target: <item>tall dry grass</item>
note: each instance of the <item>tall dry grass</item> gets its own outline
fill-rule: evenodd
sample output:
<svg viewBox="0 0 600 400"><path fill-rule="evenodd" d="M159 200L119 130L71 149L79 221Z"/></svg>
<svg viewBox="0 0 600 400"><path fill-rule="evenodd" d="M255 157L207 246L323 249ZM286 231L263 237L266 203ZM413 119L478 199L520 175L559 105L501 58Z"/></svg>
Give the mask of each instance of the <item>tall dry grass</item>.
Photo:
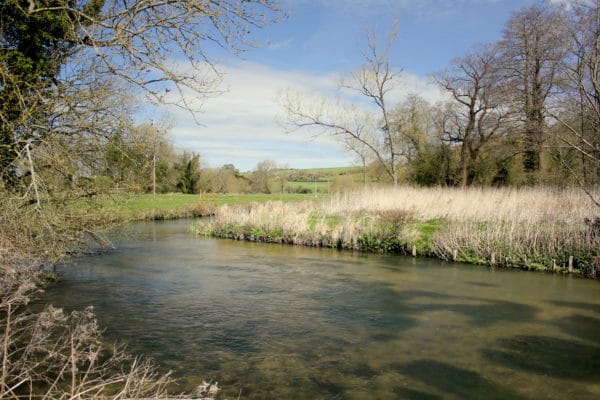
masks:
<svg viewBox="0 0 600 400"><path fill-rule="evenodd" d="M389 210L402 209L412 212L417 219L424 220L442 218L454 221L462 221L466 220L495 222L510 221L522 224L531 224L561 221L566 223L583 225L583 217L589 217L593 211L593 204L584 193L577 189L559 190L547 188L471 188L464 189L452 188L424 188L403 187L364 190L337 194L323 204L327 211L332 212L371 210Z"/></svg>
<svg viewBox="0 0 600 400"><path fill-rule="evenodd" d="M546 188L475 188L465 189L400 187L362 190L336 194L324 201L287 204L277 202L237 207L220 207L214 219L197 223L192 230L198 233L241 239L278 242L306 245L332 246L352 249L409 252L414 248L420 253L441 258L476 263L492 263L507 266L519 266L531 269L566 268L570 256L574 258L574 268L593 276L598 270L599 242L584 223L584 218L593 216L599 212L585 194L576 189L562 190Z"/></svg>

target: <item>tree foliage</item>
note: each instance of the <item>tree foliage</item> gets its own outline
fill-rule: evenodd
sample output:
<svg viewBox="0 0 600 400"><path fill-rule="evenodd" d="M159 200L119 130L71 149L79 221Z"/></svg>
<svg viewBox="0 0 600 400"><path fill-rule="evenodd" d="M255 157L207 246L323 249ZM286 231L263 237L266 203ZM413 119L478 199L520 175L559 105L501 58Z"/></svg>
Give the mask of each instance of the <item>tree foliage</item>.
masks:
<svg viewBox="0 0 600 400"><path fill-rule="evenodd" d="M264 26L281 16L276 3L270 0L255 0L247 1L223 0L211 2L136 0L10 0L0 2L0 178L5 187L12 190L19 190L18 181L24 179L22 164L24 146L34 151L36 147L58 137L107 135L102 126L111 124L110 119L101 119L115 109L110 101L100 102L88 96L99 89L110 98L127 88L156 103L169 103L194 111L201 103L191 103L183 95L185 90L191 90L200 99L216 94L220 73L209 55L224 49L235 53L254 45L248 33L254 28ZM86 124L70 124L75 120Z"/></svg>
<svg viewBox="0 0 600 400"><path fill-rule="evenodd" d="M363 166L371 165L373 171L383 172L392 183L402 180L425 185L530 185L547 184L563 186L577 184L585 189L600 184L600 40L600 0L575 0L567 6L540 1L516 11L506 22L502 37L498 42L479 45L453 60L448 68L433 75L433 79L447 96L446 100L433 105L407 92L396 78L400 70L392 68L387 54L394 45L395 30L384 47L379 45L368 34L363 64L357 71L344 77L338 99L316 99L300 95L288 95L283 103L288 131L307 130L317 135L324 134L339 138L344 148L353 153Z"/></svg>
<svg viewBox="0 0 600 400"><path fill-rule="evenodd" d="M197 192L198 188L200 161L199 155L193 153L191 154L184 152L180 157L178 168L180 170L179 177L177 184L177 187L180 192L187 194L193 194Z"/></svg>

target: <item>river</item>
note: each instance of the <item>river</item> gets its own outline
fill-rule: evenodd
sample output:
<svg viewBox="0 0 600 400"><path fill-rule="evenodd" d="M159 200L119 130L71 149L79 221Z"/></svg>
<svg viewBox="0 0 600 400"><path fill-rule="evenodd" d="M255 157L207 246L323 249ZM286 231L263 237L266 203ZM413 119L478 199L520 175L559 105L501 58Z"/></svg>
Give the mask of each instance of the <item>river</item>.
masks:
<svg viewBox="0 0 600 400"><path fill-rule="evenodd" d="M186 233L190 221L183 221L138 223L120 229L113 234L116 249L105 254L83 257L57 268L65 279L45 292L43 300L69 310L92 305L108 339L127 343L129 351L153 357L162 368L174 371L183 391L204 380L218 381L224 392L219 398L275 399L600 399L600 282L540 273L499 270L406 257L198 238Z"/></svg>

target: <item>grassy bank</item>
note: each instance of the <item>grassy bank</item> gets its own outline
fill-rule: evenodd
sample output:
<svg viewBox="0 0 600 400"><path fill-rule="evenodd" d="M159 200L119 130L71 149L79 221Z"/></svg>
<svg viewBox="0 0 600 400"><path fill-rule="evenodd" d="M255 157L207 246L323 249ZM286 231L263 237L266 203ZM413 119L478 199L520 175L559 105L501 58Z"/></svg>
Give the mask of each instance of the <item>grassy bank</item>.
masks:
<svg viewBox="0 0 600 400"><path fill-rule="evenodd" d="M241 207L237 206L224 206L217 208L215 219L199 221L192 226L192 231L198 234L237 239L369 251L377 251L430 256L452 261L545 271L567 271L570 258L574 273L595 277L599 267L599 238L593 236L583 221L595 211L588 198L578 190L560 191L540 188L530 189L471 189L465 190L442 188L399 188L395 189L373 189L336 195L322 201L293 203L273 202Z"/></svg>
<svg viewBox="0 0 600 400"><path fill-rule="evenodd" d="M104 247L108 243L102 235L107 227L130 221L176 219L212 215L217 207L224 205L232 206L253 203L259 204L269 201L294 202L317 198L313 195L295 194L274 195L254 194L228 195L214 194L167 194L149 195L119 194L88 197L58 198L45 201L39 210L19 198L0 196L0 269L10 269L16 266L38 266L59 262L67 256Z"/></svg>
<svg viewBox="0 0 600 400"><path fill-rule="evenodd" d="M75 212L84 213L93 213L108 221L147 220L162 220L184 218L193 218L203 216L212 215L217 207L224 205L236 205L252 203L262 203L270 201L293 202L316 198L310 194L159 194L155 195L149 194L120 195L105 195L86 200L81 200L73 204L72 208Z"/></svg>

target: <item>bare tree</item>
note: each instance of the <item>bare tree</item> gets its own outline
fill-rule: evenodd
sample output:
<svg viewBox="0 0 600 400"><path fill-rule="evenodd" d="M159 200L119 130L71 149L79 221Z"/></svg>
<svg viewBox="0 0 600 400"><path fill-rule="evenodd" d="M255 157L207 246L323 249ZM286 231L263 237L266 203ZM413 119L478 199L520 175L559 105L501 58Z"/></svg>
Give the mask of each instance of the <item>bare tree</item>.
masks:
<svg viewBox="0 0 600 400"><path fill-rule="evenodd" d="M565 53L560 37L563 30L564 21L560 14L551 6L538 2L516 12L507 22L504 32L504 38L499 43L502 55L502 64L504 73L512 85L512 89L516 95L513 106L520 111L523 137L523 166L531 183L536 183L541 165L541 155L546 135L546 114L545 110L548 100L556 86L560 64Z"/></svg>
<svg viewBox="0 0 600 400"><path fill-rule="evenodd" d="M600 207L600 199L596 198L587 187L600 182L600 0L591 1L575 1L567 13L568 19L567 30L569 35L564 38L569 52L562 65L562 71L564 78L561 83L562 93L549 109L552 117L565 129L559 131L558 136L559 140L580 156L581 168L577 171L571 166L563 162L563 166L567 168L598 207Z"/></svg>
<svg viewBox="0 0 600 400"><path fill-rule="evenodd" d="M411 93L401 103L396 106L392 112L392 123L398 132L397 138L398 140L397 147L401 149L400 152L406 159L406 161L411 162L428 142L431 140L434 126L432 115L433 114L431 105L423 98L417 94Z"/></svg>
<svg viewBox="0 0 600 400"><path fill-rule="evenodd" d="M251 188L254 192L265 193L272 193L272 184L275 177L274 173L277 168L275 161L269 160L265 160L258 163L250 178L252 182L251 184Z"/></svg>
<svg viewBox="0 0 600 400"><path fill-rule="evenodd" d="M328 135L340 138L344 143L357 142L369 150L373 158L379 162L395 185L398 183L398 168L402 155L402 149L398 147L398 136L399 132L393 124L390 111L389 96L391 91L398 87L400 71L394 70L388 59L388 54L397 36L397 26L395 25L383 47L372 32L368 32L366 49L363 54L364 63L358 70L341 78L339 86L340 92L348 92L359 95L370 103L370 107L333 101L317 101L288 94L282 101L287 116L286 127L289 132L304 129L312 130L316 135Z"/></svg>
<svg viewBox="0 0 600 400"><path fill-rule="evenodd" d="M367 172L368 168L368 164L370 163L372 155L372 150L368 147L363 142L355 140L353 138L345 137L342 141L344 148L349 151L355 155L355 161L359 162L361 166L362 170L363 181L363 185L366 186L368 182Z"/></svg>
<svg viewBox="0 0 600 400"><path fill-rule="evenodd" d="M453 100L449 103L443 111L441 124L443 131L443 140L460 145L460 183L462 187L472 185L474 177L474 168L481 149L493 138L497 136L505 129L509 113L507 109L502 102L503 84L498 73L498 55L496 49L492 47L480 47L463 57L454 60L450 69L435 76L437 83L451 95Z"/></svg>

